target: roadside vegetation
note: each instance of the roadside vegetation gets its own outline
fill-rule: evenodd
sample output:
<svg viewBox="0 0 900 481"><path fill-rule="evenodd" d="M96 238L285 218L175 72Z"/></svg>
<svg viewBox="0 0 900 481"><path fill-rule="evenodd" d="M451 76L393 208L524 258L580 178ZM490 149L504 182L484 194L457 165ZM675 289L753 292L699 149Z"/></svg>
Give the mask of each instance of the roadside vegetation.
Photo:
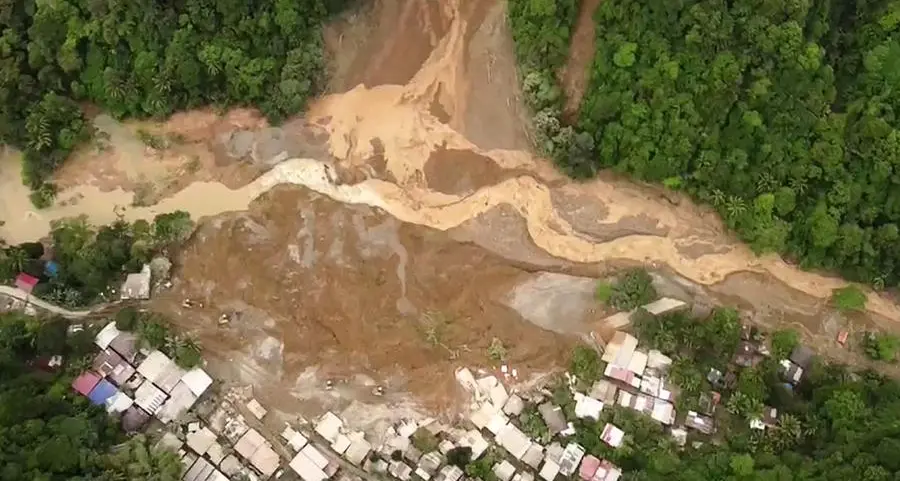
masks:
<svg viewBox="0 0 900 481"><path fill-rule="evenodd" d="M70 308L79 307L109 299L109 287L119 288L117 284L126 272L137 272L156 255L162 253L186 240L193 230L194 225L187 212L177 211L172 213L157 215L152 222L141 220L130 223L120 220L102 227L93 226L83 217L64 219L55 223L50 234L51 243L47 253L41 243L28 243L0 248L0 283L10 283L21 271L42 280L35 289L34 294L48 301ZM47 265L56 265L55 271Z"/></svg>
<svg viewBox="0 0 900 481"><path fill-rule="evenodd" d="M119 428L117 420L72 390L71 383L85 362L79 360L94 352L93 335L88 329L67 335L68 322L64 320L40 320L18 313L0 314L0 444L0 479L9 480L102 479L126 479L138 481L173 481L181 479L182 464L175 453L151 450L149 441L142 435L127 438ZM39 369L34 362L54 355L63 355L68 367L58 371Z"/></svg>
<svg viewBox="0 0 900 481"><path fill-rule="evenodd" d="M177 110L208 105L250 105L259 107L273 122L304 109L307 99L321 89L324 82L323 21L343 7L347 0L263 0L256 2L189 0L182 2L94 2L86 0L52 0L36 2L7 2L0 9L0 71L0 141L23 149L23 183L42 194L34 198L36 205L42 206L54 190L43 187L54 171L78 144L91 137L91 128L80 107L82 102L92 102L116 117L165 117Z"/></svg>
<svg viewBox="0 0 900 481"><path fill-rule="evenodd" d="M715 390L722 394L722 403L715 416L718 430L712 437L690 432L686 447L680 448L658 422L634 410L607 404L597 422L589 419L575 421L576 432L571 439L585 447L588 453L607 459L625 470L624 479L693 481L706 480L789 481L869 480L888 481L900 475L896 451L900 443L900 432L893 421L900 413L900 383L873 372L852 372L845 367L815 359L798 386L788 389L780 376L777 354L765 359L754 367L732 367L736 378L725 386L713 386L705 377L710 366L725 371L742 335L735 310L725 308L715 311L708 319L692 319L685 313L641 317L635 324L635 333L641 341L672 356L676 363L670 372L676 384L685 389L677 396L681 418L687 409L694 409L699 393ZM600 440L600 434L608 421L626 432L624 445L615 450ZM796 345L797 335L792 330L778 333L755 332L753 337L778 339L778 351L788 352ZM763 431L751 429L748 421L761 415L765 405L779 409L777 423ZM555 390L554 400L566 411L574 410L574 400L567 386ZM583 351L575 351L573 366L582 365Z"/></svg>
<svg viewBox="0 0 900 481"><path fill-rule="evenodd" d="M159 313L138 311L135 307L128 306L118 311L115 317L115 323L117 328L122 331L134 332L145 346L151 349L158 349L175 361L178 366L187 369L198 366L202 363L201 348L197 341L190 336L174 332L170 321Z"/></svg>
<svg viewBox="0 0 900 481"><path fill-rule="evenodd" d="M538 131L566 133L541 137L541 148L572 176L587 177L606 167L683 191L715 207L729 225L758 252L777 252L797 260L803 267L834 269L849 279L884 288L900 283L900 252L895 248L900 238L900 191L897 187L900 162L900 130L895 112L900 108L900 51L897 1L849 2L823 0L786 4L692 0L684 2L610 0L601 2L596 13L596 53L578 119L566 126L549 104L530 102ZM555 13L545 0L511 0L509 13L526 92L544 92L558 105L558 90L553 73L569 45L572 2L562 2ZM543 72L538 83L530 80L534 71Z"/></svg>

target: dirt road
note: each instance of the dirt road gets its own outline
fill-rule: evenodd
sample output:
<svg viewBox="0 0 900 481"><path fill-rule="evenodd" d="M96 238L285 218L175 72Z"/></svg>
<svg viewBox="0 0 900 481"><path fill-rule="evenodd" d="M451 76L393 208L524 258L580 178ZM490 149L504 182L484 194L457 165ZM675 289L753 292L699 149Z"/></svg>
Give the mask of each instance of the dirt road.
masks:
<svg viewBox="0 0 900 481"><path fill-rule="evenodd" d="M206 348L220 353L223 364L238 362L245 377L258 380L264 372L281 388L290 383L296 398L308 379L359 373L441 405L449 396L444 377L463 361L489 367L485 346L498 336L525 371L560 365L571 340L530 325L503 306L503 294L539 269L598 276L609 266L638 263L651 265L713 295L750 308L776 323L800 322L808 331L829 333L841 323L824 325L830 291L845 284L837 278L802 271L774 256L758 258L729 235L714 213L658 191L606 176L587 183L573 183L527 149L528 126L523 116L502 2L494 0L380 0L365 17L338 23L329 33L330 47L337 56L332 93L313 103L306 116L273 130L243 114L237 119L203 112L186 114L157 128L189 133L187 145L147 155L114 143L101 155L81 154L76 165L61 173L63 204L39 213L30 209L11 155L0 166L2 237L13 243L46 235L51 220L84 213L97 223L114 219L113 205L125 206L126 219L143 218L178 208L210 219L179 262L179 289L159 306L177 313L181 296L205 298L209 307L205 313L183 313L182 323L202 334ZM127 179L137 171L144 181L164 186L159 201L146 207L133 207ZM870 292L868 321L892 328L900 321L900 308L883 296ZM242 328L224 336L216 326L217 316L229 310L251 313ZM431 322L452 327L444 340L426 334ZM105 182L90 177L92 162L105 162ZM199 154L203 168L191 174L184 169ZM248 184L250 173L267 169L278 164ZM153 168L141 168L141 162L157 162Z"/></svg>

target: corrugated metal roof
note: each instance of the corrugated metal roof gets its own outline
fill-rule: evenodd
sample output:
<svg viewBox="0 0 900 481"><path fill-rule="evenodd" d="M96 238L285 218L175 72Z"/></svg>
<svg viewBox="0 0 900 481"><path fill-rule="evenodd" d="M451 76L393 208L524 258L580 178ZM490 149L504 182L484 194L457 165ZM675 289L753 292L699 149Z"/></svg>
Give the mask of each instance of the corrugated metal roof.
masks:
<svg viewBox="0 0 900 481"><path fill-rule="evenodd" d="M102 349L107 349L112 341L121 333L116 327L115 322L109 322L95 337L95 344Z"/></svg>
<svg viewBox="0 0 900 481"><path fill-rule="evenodd" d="M209 387L213 381L211 377L201 368L193 368L185 373L180 380L199 398Z"/></svg>
<svg viewBox="0 0 900 481"><path fill-rule="evenodd" d="M157 414L157 416L162 422L167 423L177 419L191 408L198 399L190 390L187 386L179 382L171 392L168 400L163 405Z"/></svg>
<svg viewBox="0 0 900 481"><path fill-rule="evenodd" d="M135 393L135 403L151 415L155 415L159 411L166 399L166 394L160 389L151 383L149 382L143 382L137 389Z"/></svg>
<svg viewBox="0 0 900 481"><path fill-rule="evenodd" d="M87 396L94 405L104 405L107 401L118 393L118 390L112 383L105 379L101 379Z"/></svg>
<svg viewBox="0 0 900 481"><path fill-rule="evenodd" d="M302 452L299 452L288 465L305 481L324 481L328 478L327 474Z"/></svg>
<svg viewBox="0 0 900 481"><path fill-rule="evenodd" d="M137 368L137 371L144 377L155 383L157 378L158 380L166 370L173 362L171 359L159 350L153 350L147 357Z"/></svg>
<svg viewBox="0 0 900 481"><path fill-rule="evenodd" d="M88 396L93 389L101 381L101 376L93 372L88 371L83 373L73 381L72 386L76 391L85 396Z"/></svg>

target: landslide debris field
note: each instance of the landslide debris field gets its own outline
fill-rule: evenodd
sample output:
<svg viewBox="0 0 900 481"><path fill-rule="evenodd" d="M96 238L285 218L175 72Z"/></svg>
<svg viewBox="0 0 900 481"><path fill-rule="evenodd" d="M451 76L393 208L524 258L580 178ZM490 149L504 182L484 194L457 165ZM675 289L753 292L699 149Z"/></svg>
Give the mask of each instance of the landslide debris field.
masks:
<svg viewBox="0 0 900 481"><path fill-rule="evenodd" d="M752 319L767 326L797 326L823 353L857 362L833 344L839 329L891 328L900 318L900 310L886 298L870 294L868 315L850 319L831 315L826 299L841 280L800 270L774 257L758 258L728 235L717 216L680 198L606 176L588 183L573 183L530 152L528 126L517 85L513 50L502 1L379 0L368 10L345 15L326 34L333 60L330 94L313 102L307 115L272 129L254 111L184 112L161 124L119 123L101 114L94 124L109 137L102 145L87 146L57 174L59 205L34 212L19 179L15 154L7 153L1 166L0 235L11 243L41 238L55 218L84 214L97 224L181 209L204 221L178 259L175 286L151 302L198 336L216 374L255 385L263 401L284 412L306 404L342 407L351 400L374 403L371 391L376 384L386 387L384 402L448 412L458 405L452 372L457 366L498 367L487 355L492 340L498 339L522 382L561 368L573 344L610 314L592 299L594 280L627 265L644 264L655 268L662 293L706 303L725 302L745 308ZM140 129L167 141L151 149L137 136ZM203 302L203 308L182 309L185 297ZM333 391L322 391L325 379L342 380ZM566 80L576 89L585 82L574 73ZM217 325L221 314L235 314L228 326Z"/></svg>

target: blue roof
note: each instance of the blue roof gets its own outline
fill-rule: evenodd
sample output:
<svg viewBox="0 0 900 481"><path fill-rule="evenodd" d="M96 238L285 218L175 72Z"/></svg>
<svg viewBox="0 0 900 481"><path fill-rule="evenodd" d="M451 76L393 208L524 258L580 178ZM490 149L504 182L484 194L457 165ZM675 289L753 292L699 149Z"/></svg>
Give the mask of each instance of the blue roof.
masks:
<svg viewBox="0 0 900 481"><path fill-rule="evenodd" d="M44 272L47 276L51 277L55 277L58 275L59 267L58 263L54 261L47 261L44 266Z"/></svg>
<svg viewBox="0 0 900 481"><path fill-rule="evenodd" d="M118 390L112 383L105 379L102 379L87 396L91 402L97 405L102 405L110 398L117 394Z"/></svg>

